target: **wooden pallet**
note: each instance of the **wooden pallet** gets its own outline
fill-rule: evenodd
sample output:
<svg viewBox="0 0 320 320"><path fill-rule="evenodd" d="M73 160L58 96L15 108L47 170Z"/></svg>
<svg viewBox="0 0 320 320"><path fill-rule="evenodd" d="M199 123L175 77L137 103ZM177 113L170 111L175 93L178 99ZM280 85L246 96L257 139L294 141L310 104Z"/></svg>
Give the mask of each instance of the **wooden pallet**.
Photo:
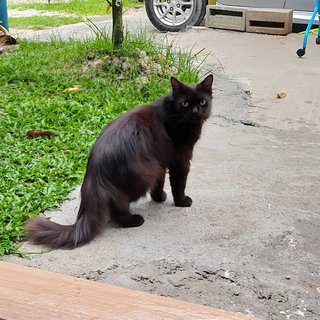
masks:
<svg viewBox="0 0 320 320"><path fill-rule="evenodd" d="M7 320L28 320L32 319L41 320L71 320L75 319L96 320L100 319L113 320L189 320L257 320L255 317L229 312L150 294L103 284L95 282L22 266L0 262L0 318Z"/></svg>

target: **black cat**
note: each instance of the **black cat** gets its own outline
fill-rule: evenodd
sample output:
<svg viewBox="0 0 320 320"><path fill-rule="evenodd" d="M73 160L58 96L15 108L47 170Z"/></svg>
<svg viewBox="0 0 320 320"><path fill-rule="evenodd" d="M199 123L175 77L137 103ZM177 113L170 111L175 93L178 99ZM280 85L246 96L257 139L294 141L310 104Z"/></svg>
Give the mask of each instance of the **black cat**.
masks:
<svg viewBox="0 0 320 320"><path fill-rule="evenodd" d="M131 214L129 207L131 202L136 201L150 191L152 199L157 202L162 202L166 200L166 194L163 189L166 171L168 168L175 206L186 207L192 206L192 199L185 195L185 188L194 146L200 136L203 123L209 117L211 109L213 75L209 75L201 83L194 85L187 85L180 82L176 78L171 77L172 93L163 97L151 104L138 107L127 112L112 122L101 134L94 144L89 156L86 172L81 190L81 202L75 225L61 225L44 218L31 218L27 224L28 236L32 242L54 248L73 248L87 243L96 235L107 220L111 218L124 227L137 227L144 223L143 217L137 214Z"/></svg>

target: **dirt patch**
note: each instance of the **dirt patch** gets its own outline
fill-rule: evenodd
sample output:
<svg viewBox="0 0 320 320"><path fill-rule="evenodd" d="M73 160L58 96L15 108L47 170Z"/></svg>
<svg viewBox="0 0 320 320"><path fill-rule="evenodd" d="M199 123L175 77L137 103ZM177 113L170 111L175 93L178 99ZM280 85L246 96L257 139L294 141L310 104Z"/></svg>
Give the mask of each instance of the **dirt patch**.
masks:
<svg viewBox="0 0 320 320"><path fill-rule="evenodd" d="M91 53L87 53L87 62L82 68L82 72L92 74L92 76L98 75L110 77L110 69L114 75L115 80L124 79L127 75L137 83L142 90L144 86L149 84L150 80L153 75L167 77L177 72L177 67L170 65L164 61L165 57L162 53L154 53L149 55L145 50L133 49L130 57L125 57L113 55L107 55L97 58Z"/></svg>

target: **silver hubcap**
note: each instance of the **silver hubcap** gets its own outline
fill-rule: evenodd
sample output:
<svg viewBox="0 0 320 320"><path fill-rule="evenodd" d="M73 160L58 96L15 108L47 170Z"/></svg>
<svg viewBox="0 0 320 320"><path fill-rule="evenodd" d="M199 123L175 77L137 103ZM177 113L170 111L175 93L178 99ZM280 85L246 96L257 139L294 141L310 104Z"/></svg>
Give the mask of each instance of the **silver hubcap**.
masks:
<svg viewBox="0 0 320 320"><path fill-rule="evenodd" d="M194 7L194 0L154 0L153 5L154 11L158 19L162 21L164 24L172 26L178 26L182 24L188 20L192 14Z"/></svg>

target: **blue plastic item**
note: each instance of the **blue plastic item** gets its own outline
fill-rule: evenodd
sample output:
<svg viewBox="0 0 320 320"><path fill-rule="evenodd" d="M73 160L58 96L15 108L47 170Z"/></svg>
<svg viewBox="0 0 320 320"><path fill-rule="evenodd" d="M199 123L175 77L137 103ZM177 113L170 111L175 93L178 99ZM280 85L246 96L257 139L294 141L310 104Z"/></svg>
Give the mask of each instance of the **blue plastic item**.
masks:
<svg viewBox="0 0 320 320"><path fill-rule="evenodd" d="M0 0L0 22L1 20L0 25L2 26L7 30L9 31L8 20L7 8L7 4L6 0Z"/></svg>
<svg viewBox="0 0 320 320"><path fill-rule="evenodd" d="M317 0L313 14L306 29L303 42L303 48L297 50L297 55L300 57L304 56L306 52L306 50L308 39L309 34L317 14L318 14L319 21L318 36L316 39L316 44L319 45L320 45L320 0Z"/></svg>

